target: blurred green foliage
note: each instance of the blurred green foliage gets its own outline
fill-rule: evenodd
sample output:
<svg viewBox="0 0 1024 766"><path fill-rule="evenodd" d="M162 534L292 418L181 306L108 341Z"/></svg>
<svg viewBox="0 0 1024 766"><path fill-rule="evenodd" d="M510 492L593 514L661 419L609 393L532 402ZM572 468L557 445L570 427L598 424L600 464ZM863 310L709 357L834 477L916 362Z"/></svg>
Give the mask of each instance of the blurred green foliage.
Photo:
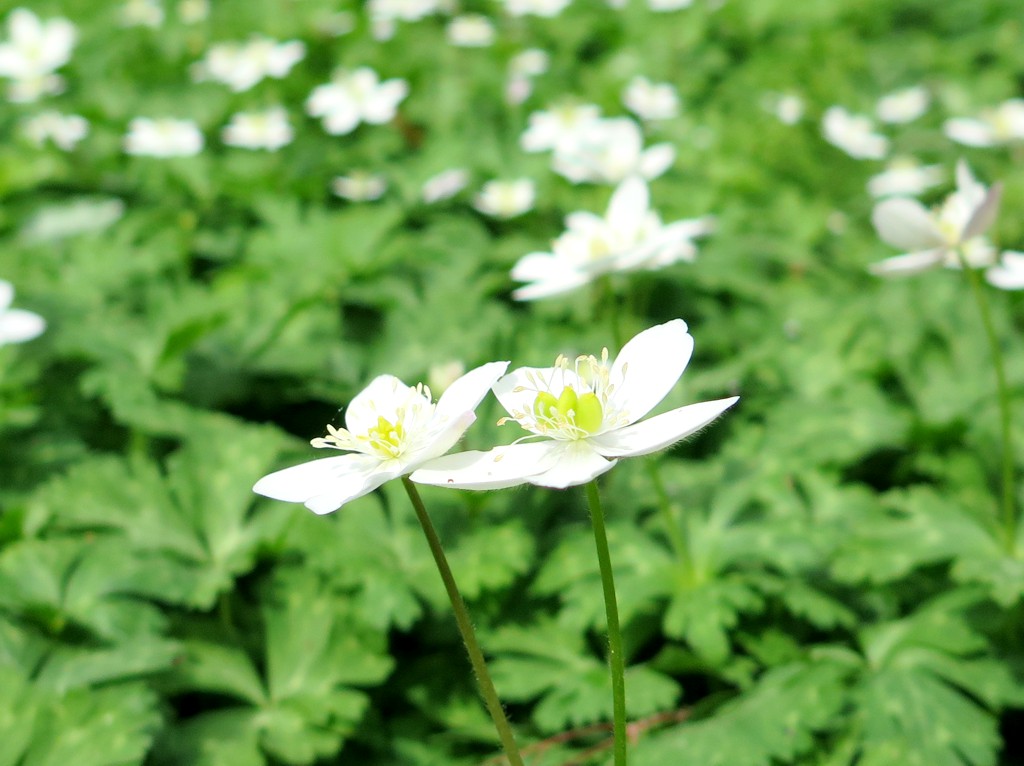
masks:
<svg viewBox="0 0 1024 766"><path fill-rule="evenodd" d="M740 393L741 404L711 430L664 455L623 463L603 483L626 640L628 711L642 726L631 756L634 765L981 766L1022 763L1024 538L1009 555L997 525L999 442L991 362L966 283L952 271L881 282L864 267L891 253L872 232L865 180L882 166L849 158L820 137L819 117L832 103L869 113L881 93L923 83L935 101L921 121L888 129L898 150L950 168L963 155L983 180L1006 184L996 242L1024 247L1023 148L964 150L942 136L941 122L1022 94L1024 70L1020 0L729 0L656 15L638 0L619 10L577 0L557 19L509 18L489 1L463 4L493 17L499 38L491 49L458 49L445 42L443 15L399 26L391 41L374 40L360 4L322 0L214 0L208 20L185 25L170 2L160 28L123 27L120 3L38 0L36 14L71 18L79 32L63 95L0 109L0 274L17 287L17 304L47 317L48 332L28 345L0 347L0 766L351 764L483 764L496 748L429 554L401 490L387 486L325 518L250 493L263 473L312 458L307 444L376 373L424 381L433 362L549 364L556 355L616 345L596 290L530 305L511 302L508 269L522 254L546 248L571 210L604 210L607 189L571 186L516 144L530 112L569 96L621 115L620 90L635 73L676 85L684 103L681 117L648 127L649 140L674 142L678 161L651 189L664 220L715 213L719 226L694 263L615 278L612 286L624 334L682 316L696 339L696 355L669 405ZM470 496L424 489L531 765L603 762L610 708L597 563L579 493L523 489ZM331 137L301 107L335 67L360 65L411 84L396 122ZM306 41L307 54L290 75L242 93L188 76L209 45L259 34ZM428 207L418 195L426 178L453 165L470 169L474 189L491 177L534 176L539 188L535 211L508 223L481 217L461 197ZM198 157L159 159L124 155L120 141L133 116L194 118L208 141ZM217 134L233 112L280 103L289 110L296 140L275 154L224 147ZM1015 444L1024 445L1021 295L990 294L1016 401ZM30 144L18 125L45 107L85 115L91 132L73 152ZM525 105L509 106L502 97L509 58L529 46L545 49L553 60ZM391 187L378 203L347 203L330 195L330 179L358 167L384 173ZM511 440L487 400L466 440L471 449ZM808 108L803 121L786 126L763 108L766 93L798 93ZM339 38L324 31L336 12L351 12L355 29ZM661 490L686 550L675 549L659 507Z"/></svg>

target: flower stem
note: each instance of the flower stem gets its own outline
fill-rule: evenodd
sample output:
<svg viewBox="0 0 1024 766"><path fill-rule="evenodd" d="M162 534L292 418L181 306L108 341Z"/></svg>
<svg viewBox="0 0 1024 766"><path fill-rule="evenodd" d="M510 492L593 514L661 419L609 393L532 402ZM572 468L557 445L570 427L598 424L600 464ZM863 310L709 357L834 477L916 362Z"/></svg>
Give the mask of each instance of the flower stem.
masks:
<svg viewBox="0 0 1024 766"><path fill-rule="evenodd" d="M485 659L477 641L468 611L456 584L439 539L415 485L407 476L401 479L422 527L452 605L457 623L483 698L496 728L505 754L511 766L524 766L511 729L486 666Z"/></svg>
<svg viewBox="0 0 1024 766"><path fill-rule="evenodd" d="M1002 455L1001 477L1002 481L1001 514L1006 550L1012 555L1016 552L1017 520L1014 504L1014 459L1011 434L1011 399L1006 377L1003 354L993 322L987 296L976 269L968 264L962 253L959 253L962 269L966 274L979 310L989 346L995 374L1000 415L1000 424Z"/></svg>
<svg viewBox="0 0 1024 766"><path fill-rule="evenodd" d="M608 658L611 674L613 706L614 762L615 766L626 766L627 756L625 689L623 652L614 581L606 532L599 492L596 480L592 480L585 486L590 509L605 602L609 649Z"/></svg>

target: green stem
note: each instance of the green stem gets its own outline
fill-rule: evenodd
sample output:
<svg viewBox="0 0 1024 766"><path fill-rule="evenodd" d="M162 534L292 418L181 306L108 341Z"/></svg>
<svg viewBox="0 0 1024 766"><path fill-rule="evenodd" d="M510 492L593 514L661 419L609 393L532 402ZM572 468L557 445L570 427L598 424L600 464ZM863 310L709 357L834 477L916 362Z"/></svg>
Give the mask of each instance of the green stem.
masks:
<svg viewBox="0 0 1024 766"><path fill-rule="evenodd" d="M477 641L468 611L456 584L439 539L415 485L408 477L403 477L402 481L422 527L455 613L455 618L476 677L480 691L496 728L508 761L513 766L524 766L511 729L486 666L485 659Z"/></svg>
<svg viewBox="0 0 1024 766"><path fill-rule="evenodd" d="M645 463L657 496L666 531L675 554L684 572L689 576L693 574L693 564L690 551L681 529L672 512L670 499L664 486L657 462L648 459Z"/></svg>
<svg viewBox="0 0 1024 766"><path fill-rule="evenodd" d="M1004 359L995 328L985 290L976 270L967 263L962 253L958 251L962 268L966 274L979 310L989 346L995 373L1000 414L1000 426L1002 446L1002 459L1001 476L1002 482L1001 513L1006 549L1012 555L1016 551L1017 519L1014 507L1014 473L1011 431L1011 400L1005 372Z"/></svg>
<svg viewBox="0 0 1024 766"><path fill-rule="evenodd" d="M615 766L626 766L627 760L626 719L624 665L624 660L614 581L606 532L599 492L596 480L592 480L585 486L590 509L605 602L609 649L608 658L611 674L613 706L614 762Z"/></svg>

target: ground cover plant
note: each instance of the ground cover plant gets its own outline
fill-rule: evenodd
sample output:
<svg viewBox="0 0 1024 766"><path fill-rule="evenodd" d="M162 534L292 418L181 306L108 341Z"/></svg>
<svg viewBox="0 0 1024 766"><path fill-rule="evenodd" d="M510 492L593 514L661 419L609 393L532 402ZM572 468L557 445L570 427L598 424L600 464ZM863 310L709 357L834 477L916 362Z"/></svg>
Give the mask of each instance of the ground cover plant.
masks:
<svg viewBox="0 0 1024 766"><path fill-rule="evenodd" d="M1024 34L1018 0L723 0L369 0L131 0L0 3L0 727L0 766L379 764L851 765L991 766L1024 762L1024 534L1021 530L1024 354ZM489 677L500 703L482 699L475 677ZM463 641L480 645L471 668Z"/></svg>

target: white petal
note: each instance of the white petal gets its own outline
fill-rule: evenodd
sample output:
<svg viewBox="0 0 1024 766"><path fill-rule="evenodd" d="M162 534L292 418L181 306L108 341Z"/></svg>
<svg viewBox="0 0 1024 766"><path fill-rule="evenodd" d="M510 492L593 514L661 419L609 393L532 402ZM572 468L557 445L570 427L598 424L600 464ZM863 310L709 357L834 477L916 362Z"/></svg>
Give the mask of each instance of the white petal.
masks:
<svg viewBox="0 0 1024 766"><path fill-rule="evenodd" d="M883 201L876 205L872 214L872 222L881 239L894 247L910 250L921 250L936 247L943 244L943 239L932 214L917 200L906 198L891 198Z"/></svg>
<svg viewBox="0 0 1024 766"><path fill-rule="evenodd" d="M345 503L374 489L392 477L393 471L383 473L379 470L383 461L372 456L360 454L348 454L342 456L319 459L281 470L263 477L253 487L254 492L271 498L288 502L301 502L319 515L335 510Z"/></svg>
<svg viewBox="0 0 1024 766"><path fill-rule="evenodd" d="M681 376L690 358L693 348L693 338L688 333L686 323L679 318L651 328L640 333L627 342L612 365L610 380L615 387L609 399L609 410L627 415L627 424L637 421L662 401Z"/></svg>
<svg viewBox="0 0 1024 766"><path fill-rule="evenodd" d="M629 229L635 228L647 212L649 207L649 193L647 185L642 178L634 176L625 180L617 187L610 200L606 217L608 223L614 230Z"/></svg>
<svg viewBox="0 0 1024 766"><path fill-rule="evenodd" d="M954 118L946 121L943 126L943 130L947 137L957 142L968 146L979 147L989 147L997 143L991 126L982 121L968 118Z"/></svg>
<svg viewBox="0 0 1024 766"><path fill-rule="evenodd" d="M428 462L411 474L410 479L418 483L455 488L478 490L500 489L527 483L531 477L552 467L557 445L553 440L543 442L515 444L494 448L485 452L471 451L447 455Z"/></svg>
<svg viewBox="0 0 1024 766"><path fill-rule="evenodd" d="M869 266L868 271L877 276L909 276L924 272L941 266L945 259L946 249L934 249L909 253L888 258Z"/></svg>
<svg viewBox="0 0 1024 766"><path fill-rule="evenodd" d="M639 165L639 171L646 179L651 180L659 177L667 171L675 161L676 155L675 147L669 143L662 143L650 147L642 153Z"/></svg>
<svg viewBox="0 0 1024 766"><path fill-rule="evenodd" d="M474 411L484 397L495 383L505 372L510 362L506 361L485 364L466 373L452 383L445 391L437 403L435 410L435 417L446 418L456 417L461 414Z"/></svg>
<svg viewBox="0 0 1024 766"><path fill-rule="evenodd" d="M511 278L517 281L532 281L541 279L548 275L561 262L553 253L535 252L523 256L515 263L510 273Z"/></svg>
<svg viewBox="0 0 1024 766"><path fill-rule="evenodd" d="M395 410L408 399L409 387L395 376L385 374L375 378L358 394L352 399L345 411L346 428L354 434L364 434L378 425L378 415L393 421Z"/></svg>
<svg viewBox="0 0 1024 766"><path fill-rule="evenodd" d="M1017 290L1024 289L1024 252L1004 251L999 264L990 268L986 272L986 278L989 283L998 288L1006 290Z"/></svg>
<svg viewBox="0 0 1024 766"><path fill-rule="evenodd" d="M615 464L614 460L609 461L597 452L588 440L557 442L549 458L555 462L550 468L542 473L529 477L528 481L538 486L561 489L586 483L611 469Z"/></svg>
<svg viewBox="0 0 1024 766"><path fill-rule="evenodd" d="M691 404L648 419L630 426L593 437L589 440L600 454L612 458L645 455L665 448L703 428L736 402L739 397L731 397L725 399Z"/></svg>
<svg viewBox="0 0 1024 766"><path fill-rule="evenodd" d="M512 291L513 300L524 301L536 300L566 293L585 285L593 279L593 274L576 271L563 270L561 273L541 279Z"/></svg>
<svg viewBox="0 0 1024 766"><path fill-rule="evenodd" d="M0 310L0 345L8 343L18 343L30 340L38 336L45 330L46 324L42 317L32 312L18 309L12 309L5 311Z"/></svg>
<svg viewBox="0 0 1024 766"><path fill-rule="evenodd" d="M988 191L980 205L975 209L967 223L961 236L961 240L968 240L985 232L993 223L997 214L1002 194L1002 183L995 183Z"/></svg>
<svg viewBox="0 0 1024 766"><path fill-rule="evenodd" d="M363 114L365 121L374 124L380 124L391 120L395 115L398 103L402 101L408 93L408 84L402 79L393 79L381 83L371 100L364 105Z"/></svg>
<svg viewBox="0 0 1024 766"><path fill-rule="evenodd" d="M324 115L323 122L325 131L332 135L344 135L353 131L359 123L359 115L356 111L348 109L340 110L333 109Z"/></svg>

